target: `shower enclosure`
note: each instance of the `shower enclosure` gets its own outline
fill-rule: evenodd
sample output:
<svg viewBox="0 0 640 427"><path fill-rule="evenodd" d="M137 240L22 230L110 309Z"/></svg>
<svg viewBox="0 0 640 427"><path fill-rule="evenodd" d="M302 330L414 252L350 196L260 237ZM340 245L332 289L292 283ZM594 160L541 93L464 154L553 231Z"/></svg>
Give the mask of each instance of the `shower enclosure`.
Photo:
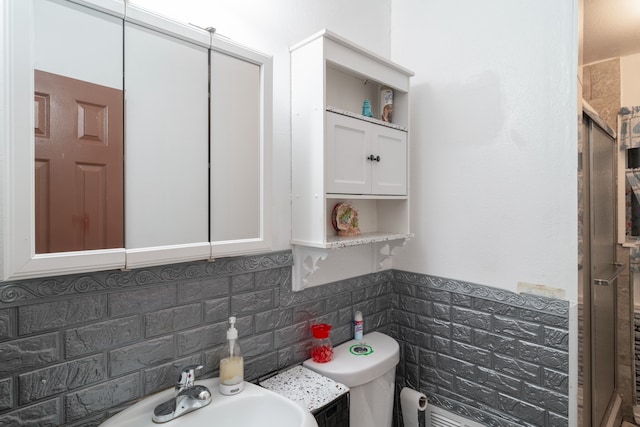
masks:
<svg viewBox="0 0 640 427"><path fill-rule="evenodd" d="M585 110L582 120L579 160L580 240L579 281L580 321L579 329L580 335L579 381L581 396L579 409L583 427L598 427L619 416L621 399L616 387L616 310L617 276L626 266L616 263L616 144L614 131L594 113Z"/></svg>

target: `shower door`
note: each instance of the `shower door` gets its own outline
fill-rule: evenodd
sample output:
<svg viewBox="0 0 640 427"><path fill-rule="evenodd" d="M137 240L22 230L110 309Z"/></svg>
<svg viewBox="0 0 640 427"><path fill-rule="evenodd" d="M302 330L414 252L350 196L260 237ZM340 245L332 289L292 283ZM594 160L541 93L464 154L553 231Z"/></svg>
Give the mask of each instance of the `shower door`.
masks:
<svg viewBox="0 0 640 427"><path fill-rule="evenodd" d="M585 274L591 276L584 282L590 285L584 291L590 301L584 308L585 314L590 316L589 329L590 345L583 350L590 352L590 390L586 390L584 398L590 400L591 407L591 427L601 426L616 395L616 307L617 275L624 268L616 263L616 246L615 211L616 207L615 154L615 140L599 126L585 116L585 143L588 155L585 180L587 187L589 227L589 249L588 268ZM585 421L589 414L584 413Z"/></svg>

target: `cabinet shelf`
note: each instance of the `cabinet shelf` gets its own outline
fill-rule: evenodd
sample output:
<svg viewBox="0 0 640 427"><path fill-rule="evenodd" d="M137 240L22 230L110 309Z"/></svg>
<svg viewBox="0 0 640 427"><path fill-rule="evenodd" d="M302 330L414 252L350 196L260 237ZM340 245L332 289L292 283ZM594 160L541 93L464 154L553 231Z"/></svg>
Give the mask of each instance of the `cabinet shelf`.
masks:
<svg viewBox="0 0 640 427"><path fill-rule="evenodd" d="M386 122L372 117L368 117L351 111L338 108L337 107L327 106L326 111L361 120L376 124L377 125L383 126L407 132L408 130L406 127L393 123Z"/></svg>
<svg viewBox="0 0 640 427"><path fill-rule="evenodd" d="M331 200L335 199L336 200L404 200L409 197L406 195L382 195L360 194L338 193L326 193L326 199Z"/></svg>
<svg viewBox="0 0 640 427"><path fill-rule="evenodd" d="M337 249L374 243L386 242L396 240L407 240L415 236L413 233L402 233L380 232L366 232L356 236L343 237L339 236L329 236L325 243L297 241L292 240L292 244L297 245L308 246L326 249Z"/></svg>

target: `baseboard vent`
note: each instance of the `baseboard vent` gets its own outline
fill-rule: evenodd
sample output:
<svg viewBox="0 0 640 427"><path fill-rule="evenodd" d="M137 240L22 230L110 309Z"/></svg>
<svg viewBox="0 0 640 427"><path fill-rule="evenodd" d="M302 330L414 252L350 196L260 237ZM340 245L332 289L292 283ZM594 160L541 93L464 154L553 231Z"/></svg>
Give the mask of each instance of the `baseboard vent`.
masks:
<svg viewBox="0 0 640 427"><path fill-rule="evenodd" d="M428 404L425 412L426 416L426 420L425 427L484 427L483 425L432 405Z"/></svg>

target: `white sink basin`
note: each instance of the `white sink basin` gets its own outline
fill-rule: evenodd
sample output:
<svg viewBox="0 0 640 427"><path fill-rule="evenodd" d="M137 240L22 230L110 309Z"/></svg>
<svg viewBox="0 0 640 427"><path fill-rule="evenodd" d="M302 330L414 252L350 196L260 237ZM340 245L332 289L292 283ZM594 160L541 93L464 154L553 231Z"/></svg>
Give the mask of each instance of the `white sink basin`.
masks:
<svg viewBox="0 0 640 427"><path fill-rule="evenodd" d="M205 386L211 391L212 402L207 406L181 416L163 424L157 424L152 421L152 415L155 407L173 397L176 393L172 388L145 398L136 404L117 414L100 425L103 427L157 427L163 425L170 427L202 427L206 426L219 427L318 427L315 419L311 413L296 403L278 394L251 383L245 382L244 390L239 394L231 396L221 395L218 391L218 378L199 380L195 383Z"/></svg>

